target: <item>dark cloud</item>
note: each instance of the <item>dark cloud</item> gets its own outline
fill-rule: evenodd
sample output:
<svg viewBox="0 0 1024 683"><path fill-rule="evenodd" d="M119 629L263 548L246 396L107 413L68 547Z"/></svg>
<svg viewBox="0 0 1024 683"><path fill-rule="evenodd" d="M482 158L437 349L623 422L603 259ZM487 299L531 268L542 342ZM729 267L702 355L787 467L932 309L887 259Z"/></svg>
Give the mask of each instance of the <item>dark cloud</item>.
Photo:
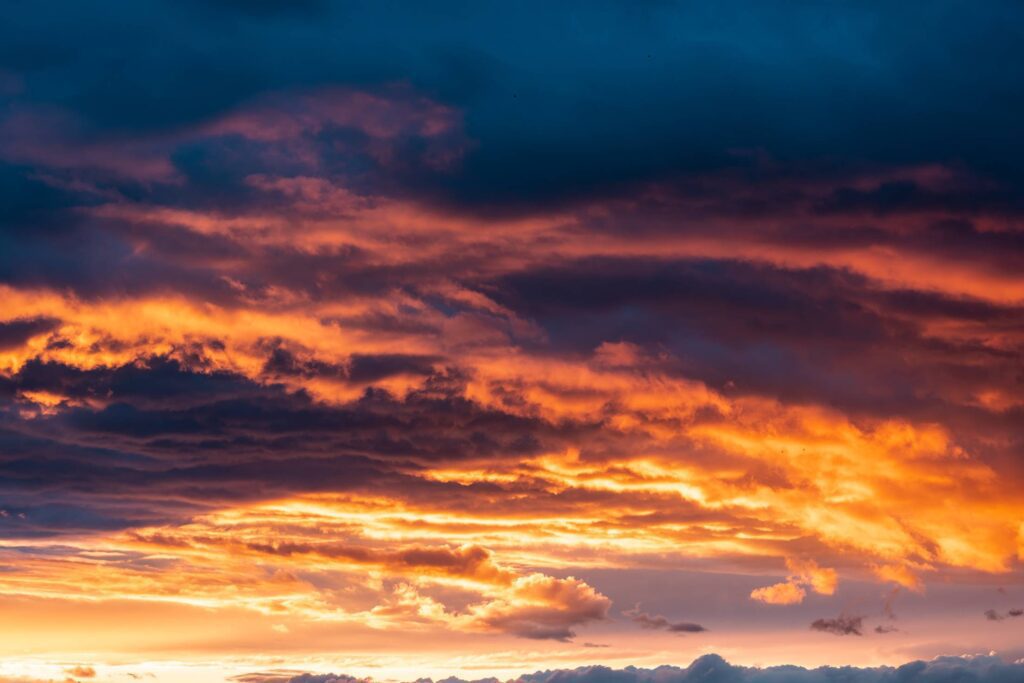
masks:
<svg viewBox="0 0 1024 683"><path fill-rule="evenodd" d="M659 630L664 630L676 633L698 633L708 631L705 627L699 624L688 622L672 622L663 616L659 615L652 615L639 610L639 605L632 609L624 611L623 614L644 629Z"/></svg>
<svg viewBox="0 0 1024 683"><path fill-rule="evenodd" d="M550 670L521 676L507 683L698 683L828 683L842 680L854 683L894 683L912 680L919 683L951 683L968 680L980 683L1014 683L1024 677L1024 664L1011 664L993 656L957 657L940 657L927 662L918 660L899 667L860 668L856 667L822 667L814 669L792 666L757 668L731 665L716 654L702 656L685 668L663 666L653 669L630 667L617 670L602 666L587 666L574 669ZM290 679L287 683L327 683L335 681L352 682L356 680L345 676L304 674ZM470 683L459 679L445 679L445 683ZM269 681L278 679L251 679Z"/></svg>
<svg viewBox="0 0 1024 683"><path fill-rule="evenodd" d="M834 268L786 269L741 260L601 258L544 265L506 275L499 283L498 300L544 327L547 343L577 354L595 348L606 340L627 341L652 350L651 359L661 359L657 369L700 378L715 387L743 393L766 394L788 401L823 401L852 412L939 420L973 430L966 416L972 410L969 388L1001 384L1013 393L1019 380L1015 357L994 346L943 342L929 332L933 325L955 320L964 325L1018 328L1019 308L911 290L881 290L867 278ZM968 367L962 361L968 356L977 360ZM906 382L892 383L892 377L903 377ZM1017 432L1006 423L998 429Z"/></svg>
<svg viewBox="0 0 1024 683"><path fill-rule="evenodd" d="M60 324L59 320L48 318L31 318L29 319L18 319L0 323L0 351L15 348L20 346L33 337L50 332Z"/></svg>
<svg viewBox="0 0 1024 683"><path fill-rule="evenodd" d="M154 222L122 212L127 207L178 210L215 218L286 219L294 237L306 234L307 221L351 219L352 208L327 201L340 189L360 207L397 199L463 216L538 213L591 200L629 199L577 217L569 235L586 244L593 235L714 238L763 247L802 247L825 255L855 248L904 251L1018 274L1024 249L1020 231L1008 223L1021 209L1020 143L1011 135L1020 103L1012 69L1020 43L1008 30L1021 9L1003 2L978 10L965 4L914 12L913 24L931 28L931 40L907 39L887 28L909 16L904 8L829 9L848 31L842 41L818 41L819 13L800 6L781 11L729 3L712 13L693 6L481 8L453 2L433 11L263 1L250 5L226 0L207 6L141 2L117 12L86 13L70 5L57 22L23 4L0 31L0 62L23 84L11 95L0 169L0 283L69 291L87 299L169 293L234 309L264 303L282 289L315 302L400 291L440 316L384 308L338 318L337 324L372 336L399 332L441 337L444 322L465 310L427 291L447 279L489 294L538 331L532 336L501 330L531 352L585 355L605 341L632 341L660 360L656 369L706 381L717 389L944 424L969 448L1021 441L1019 408L980 406L976 397L1019 393L1020 306L878 282L844 267L768 265L734 257L582 258L529 254L507 271L497 267L504 245L454 247L394 263L383 248L344 244L318 250L190 229L177 213ZM63 379L75 397L119 396L103 411L81 409L64 421L80 432L122 435L169 451L205 429L210 447L252 439L193 409L156 414L143 396L89 371ZM268 341L265 373L278 379L324 377L369 384L400 375L426 377L459 359L402 353L360 354L329 362ZM204 392L224 378L179 378L151 367L153 392ZM476 428L470 436L476 453L535 448L544 435L497 439ZM55 384L34 360L5 391ZM26 321L5 321L0 328L0 347L24 339ZM267 415L273 401L242 400L222 408ZM167 49L155 53L129 26L149 26ZM524 53L513 32L528 26L536 47ZM310 200L287 182L316 180ZM954 340L933 333L950 325L968 328ZM914 83L915 97L895 96L895 83ZM466 25L500 28L486 42ZM846 82L843 91L817 87L820 82ZM407 247L416 236L398 235L395 244Z"/></svg>
<svg viewBox="0 0 1024 683"><path fill-rule="evenodd" d="M1008 618L1012 618L1024 616L1024 609L1017 608L1013 608L1004 613L998 611L994 609L989 609L984 612L986 619L992 621L1002 621Z"/></svg>
<svg viewBox="0 0 1024 683"><path fill-rule="evenodd" d="M818 619L811 623L810 629L841 636L852 635L863 636L863 617L842 614L835 618L824 618Z"/></svg>
<svg viewBox="0 0 1024 683"><path fill-rule="evenodd" d="M285 348L278 346L270 352L264 367L265 372L276 375L285 375L309 377L332 377L345 379L354 383L373 383L389 377L406 374L410 375L429 376L434 372L434 365L442 361L439 357L404 354L353 354L345 364L330 364L312 359L304 361L299 359Z"/></svg>
<svg viewBox="0 0 1024 683"><path fill-rule="evenodd" d="M306 673L295 675L288 673L278 673L272 672L264 673L260 672L233 676L230 680L242 683L368 683L370 679L353 677L346 675L324 674L316 674Z"/></svg>
<svg viewBox="0 0 1024 683"><path fill-rule="evenodd" d="M335 405L316 401L303 391L291 391L276 383L262 384L231 372L208 368L201 357L187 354L155 356L119 366L83 370L55 362L30 361L0 385L8 397L0 400L0 492L11 515L0 520L0 534L11 537L37 537L84 530L121 529L168 522L216 505L321 491L380 491L434 506L477 507L482 501L534 510L545 504L557 509L576 504L576 494L507 500L504 487L482 482L471 486L424 481L417 476L424 463L536 453L596 432L596 426L568 422L556 425L539 418L526 418L483 407L463 397L463 382L457 375L431 374L424 385L401 398L371 387L353 401ZM355 366L363 382L395 372L429 372L432 359L416 356L358 356L337 371L348 377ZM20 411L27 404L14 397L20 392L47 392L64 397L66 403L58 413L24 420ZM416 561L430 562L428 554Z"/></svg>
<svg viewBox="0 0 1024 683"><path fill-rule="evenodd" d="M751 7L749 3L727 2L712 11L697 5L612 3L566 7L535 3L499 8L448 1L435 8L296 2L163 3L153 0L93 13L68 3L58 21L28 4L13 9L0 37L0 65L22 77L21 103L78 114L78 136L156 135L195 126L264 93L333 83L367 88L402 80L466 112L467 134L479 143L456 177L413 177L405 184L465 204L534 206L648 181L750 166L751 149L808 175L827 172L836 157L862 164L914 164L956 161L1019 191L1021 147L1012 127L1023 105L1017 96L1020 7L1014 3L947 3L941 7ZM924 202L911 188L884 186L876 202L903 207ZM825 18L845 28L842 39L818 40ZM923 27L917 38L897 29L911 23ZM522 50L520 36L531 34L531 50ZM845 88L821 88L820 83L845 83ZM153 40L168 49L148 50ZM836 202L864 201L842 195Z"/></svg>

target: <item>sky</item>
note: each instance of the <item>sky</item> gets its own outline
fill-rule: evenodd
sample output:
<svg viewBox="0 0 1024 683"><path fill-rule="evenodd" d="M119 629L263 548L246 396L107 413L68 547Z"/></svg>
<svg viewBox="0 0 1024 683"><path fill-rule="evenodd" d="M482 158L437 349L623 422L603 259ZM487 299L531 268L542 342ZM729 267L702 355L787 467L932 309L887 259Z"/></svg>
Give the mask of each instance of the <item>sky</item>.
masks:
<svg viewBox="0 0 1024 683"><path fill-rule="evenodd" d="M0 46L0 683L328 683L490 679L537 683L1019 683L1024 677L1024 20L1019 2L450 2L223 0L41 3L5 0Z"/></svg>

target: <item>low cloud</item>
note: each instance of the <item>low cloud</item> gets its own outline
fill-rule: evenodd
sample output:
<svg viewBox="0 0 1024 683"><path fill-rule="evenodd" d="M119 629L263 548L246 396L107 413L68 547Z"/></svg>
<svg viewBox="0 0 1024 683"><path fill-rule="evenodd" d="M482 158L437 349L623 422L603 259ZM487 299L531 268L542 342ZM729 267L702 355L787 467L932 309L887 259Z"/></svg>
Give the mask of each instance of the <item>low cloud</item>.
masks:
<svg viewBox="0 0 1024 683"><path fill-rule="evenodd" d="M271 671L267 672L257 672L233 676L229 680L241 683L369 683L370 679L353 677L348 675L302 673L297 675L292 671Z"/></svg>
<svg viewBox="0 0 1024 683"><path fill-rule="evenodd" d="M515 580L509 590L490 602L471 607L465 618L467 628L503 632L530 639L568 641L576 635L572 627L606 619L612 601L584 582L572 577L561 579L535 573Z"/></svg>
<svg viewBox="0 0 1024 683"><path fill-rule="evenodd" d="M984 614L986 618L991 621L1002 621L1008 618L1015 618L1024 615L1024 609L1018 608L1013 608L1004 613L999 612L993 609L986 610Z"/></svg>
<svg viewBox="0 0 1024 683"><path fill-rule="evenodd" d="M618 670L598 665L569 669L543 671L510 679L507 683L777 683L828 683L840 680L861 683L892 683L896 681L914 681L918 683L953 683L970 680L974 683L1017 683L1024 679L1024 663L1008 663L995 656L940 657L927 662L916 661L897 667L882 666L873 668L835 667L806 668L795 666L783 666L762 668L735 666L714 653L700 657L685 668L666 666L650 669L629 668ZM288 679L286 683L356 683L364 680L344 676L304 674ZM447 678L444 683L470 683L461 679ZM416 683L433 683L428 679L421 679Z"/></svg>
<svg viewBox="0 0 1024 683"><path fill-rule="evenodd" d="M704 632L709 630L702 625L690 622L672 622L662 615L652 615L646 612L640 611L638 604L637 606L630 610L623 611L623 615L629 617L633 622L638 624L641 628L651 630L664 630L676 633L695 633Z"/></svg>
<svg viewBox="0 0 1024 683"><path fill-rule="evenodd" d="M824 618L815 620L810 626L811 629L841 636L852 635L863 636L863 617L842 614L835 618Z"/></svg>

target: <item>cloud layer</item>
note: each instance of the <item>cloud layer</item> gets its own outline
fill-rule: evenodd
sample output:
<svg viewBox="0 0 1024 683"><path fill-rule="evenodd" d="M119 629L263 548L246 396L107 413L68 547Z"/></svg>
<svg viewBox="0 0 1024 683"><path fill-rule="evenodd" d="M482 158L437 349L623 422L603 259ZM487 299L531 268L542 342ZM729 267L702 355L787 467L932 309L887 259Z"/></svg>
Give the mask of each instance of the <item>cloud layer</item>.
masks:
<svg viewBox="0 0 1024 683"><path fill-rule="evenodd" d="M530 3L502 9L465 2L414 5L141 1L87 9L70 2L51 13L22 2L0 29L0 597L19 613L61 604L63 624L88 603L116 613L138 603L268 625L222 646L234 652L323 647L342 639L358 652L381 633L417 648L454 636L521 647L570 647L578 635L702 642L719 634L776 633L777 624L843 648L868 639L894 585L957 623L927 643L956 643L1013 618L1016 607L932 596L931 586L1019 586L1024 549L1024 393L1024 199L1021 5L949 2L926 7L661 3ZM721 578L722 593L674 585L666 605L641 597L643 572L686 570ZM727 627L690 612L692 597L714 603ZM153 649L194 647L181 626ZM39 640L8 647L22 654L49 649ZM111 641L133 643L134 633L112 629Z"/></svg>
<svg viewBox="0 0 1024 683"><path fill-rule="evenodd" d="M702 656L686 668L666 666L650 669L630 667L618 670L600 666L585 667L569 670L551 670L522 676L508 683L691 683L697 681L704 683L828 683L841 680L859 683L892 683L910 681L917 683L949 683L966 680L982 683L1008 683L1019 680L1024 673L1024 665L1007 663L995 657L987 656L939 658L931 661L915 661L899 667L860 668L852 667L807 669L795 666L761 668L734 666L716 654ZM324 674L304 674L289 678L287 683L347 683L361 680L342 675ZM459 679L447 679L455 683L464 683ZM260 679L269 683L272 679Z"/></svg>

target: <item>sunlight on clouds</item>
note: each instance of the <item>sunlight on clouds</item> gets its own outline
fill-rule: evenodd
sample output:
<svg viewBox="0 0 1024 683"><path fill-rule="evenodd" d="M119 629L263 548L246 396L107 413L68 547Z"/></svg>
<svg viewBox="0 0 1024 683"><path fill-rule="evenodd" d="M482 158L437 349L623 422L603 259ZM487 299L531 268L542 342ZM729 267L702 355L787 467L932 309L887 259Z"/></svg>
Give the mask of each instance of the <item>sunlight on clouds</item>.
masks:
<svg viewBox="0 0 1024 683"><path fill-rule="evenodd" d="M105 129L77 86L52 102L18 101L0 113L0 190L12 210L0 223L0 323L0 616L9 626L0 654L26 656L23 666L0 665L1 678L213 680L220 667L243 674L257 664L278 682L294 674L278 651L319 672L341 663L363 674L422 674L394 648L418 649L430 670L522 672L524 666L588 663L659 663L715 647L741 656L825 661L838 651L896 662L917 647L973 646L973 627L1002 644L1009 620L959 614L953 639L939 627L968 601L954 590L973 581L998 616L1016 609L1024 547L1019 424L1024 301L1015 177L991 170L1009 166L963 152L910 154L918 127L872 147L813 130L827 160L806 152L804 119L789 110L718 137L743 106L704 111L722 92L659 130L658 114L679 103L619 98L612 114L581 117L556 94L604 82L600 73L552 81L538 95L501 79L537 70L497 42L462 55L435 50L436 31L428 43L400 42L420 63L408 79L393 64L331 86L344 65L319 48L291 85L267 74L188 115L142 96L161 71L142 58L143 89L121 83L121 69L105 70L114 110L143 119ZM905 629L895 598L915 604L946 589L946 602ZM181 656L182 661L130 671L125 656ZM725 628L688 620L696 604L713 604ZM301 3L273 22L299 30L313 4ZM860 65L861 54L827 59L801 53L798 63ZM264 20L252 15L218 38L229 42ZM807 118L848 110L847 101L824 100ZM260 71L249 44L238 72ZM602 127L614 119L616 143L601 145ZM642 77L628 91L691 92L651 87ZM211 96L203 67L194 96ZM656 585L661 572L694 584ZM162 107L173 121L144 126ZM871 117L900 103L874 100ZM41 659L50 649L76 657Z"/></svg>
<svg viewBox="0 0 1024 683"><path fill-rule="evenodd" d="M786 565L790 573L787 581L756 589L750 593L751 599L761 602L780 605L799 604L805 597L807 587L816 593L824 595L832 595L835 591L838 580L837 572L833 569L821 568L812 560L802 560L791 558L786 558Z"/></svg>

